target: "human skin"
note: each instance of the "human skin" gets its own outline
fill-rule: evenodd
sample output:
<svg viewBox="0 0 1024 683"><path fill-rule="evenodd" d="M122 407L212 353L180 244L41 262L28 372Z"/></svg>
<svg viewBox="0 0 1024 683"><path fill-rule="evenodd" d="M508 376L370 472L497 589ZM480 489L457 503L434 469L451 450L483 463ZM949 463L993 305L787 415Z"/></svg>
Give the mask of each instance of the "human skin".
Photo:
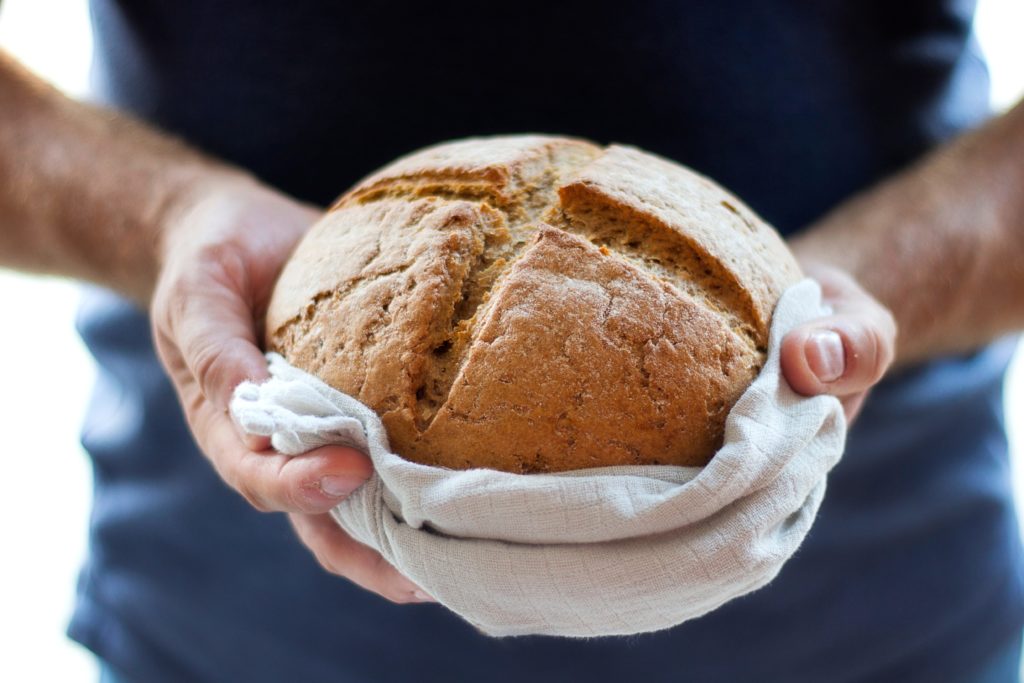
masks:
<svg viewBox="0 0 1024 683"><path fill-rule="evenodd" d="M0 266L86 279L130 296L150 312L157 349L177 391L198 444L224 481L260 510L288 512L298 535L326 569L398 603L431 599L371 550L350 539L325 513L364 481L373 470L365 455L344 447L324 447L291 459L269 450L267 440L241 436L227 414L228 397L241 380L267 378L257 330L276 276L293 246L321 212L263 184L242 170L210 158L130 117L69 100L0 52ZM1024 230L1020 191L1024 177L1024 113L1018 108L928 157L910 169L849 201L791 242L805 270L820 281L833 314L792 330L782 344L782 370L798 393L837 395L852 420L867 393L893 361L905 363L973 348L1024 325Z"/></svg>
<svg viewBox="0 0 1024 683"><path fill-rule="evenodd" d="M795 390L809 395L824 391L841 395L848 418L856 414L872 381L894 359L897 367L944 355L970 351L1003 335L1024 329L1024 103L1019 103L1007 113L941 147L894 176L849 199L790 242L805 269L820 280L838 315L797 328L784 339L781 358L784 374ZM832 382L821 382L813 370L816 364L813 337L824 329L835 331L843 340L844 375ZM899 325L899 343L894 350L889 335L893 321ZM859 285L875 297L870 304L852 290Z"/></svg>

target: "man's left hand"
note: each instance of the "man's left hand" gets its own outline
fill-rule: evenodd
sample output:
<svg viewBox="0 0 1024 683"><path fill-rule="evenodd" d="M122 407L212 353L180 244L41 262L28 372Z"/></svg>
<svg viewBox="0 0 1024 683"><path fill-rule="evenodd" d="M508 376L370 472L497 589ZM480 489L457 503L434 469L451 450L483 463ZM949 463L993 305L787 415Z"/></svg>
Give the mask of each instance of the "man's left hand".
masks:
<svg viewBox="0 0 1024 683"><path fill-rule="evenodd" d="M783 340L781 351L781 365L784 376L794 390L803 395L830 394L840 398L848 423L856 417L870 388L880 380L894 360L897 330L894 319L890 312L844 271L816 262L803 262L804 271L822 285L823 303L832 309L832 314L806 323L790 331Z"/></svg>

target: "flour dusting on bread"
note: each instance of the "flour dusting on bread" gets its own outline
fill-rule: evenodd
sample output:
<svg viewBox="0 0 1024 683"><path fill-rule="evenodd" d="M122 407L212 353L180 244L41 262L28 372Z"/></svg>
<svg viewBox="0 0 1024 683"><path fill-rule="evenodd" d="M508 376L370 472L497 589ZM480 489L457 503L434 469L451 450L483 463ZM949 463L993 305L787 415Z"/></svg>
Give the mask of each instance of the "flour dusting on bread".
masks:
<svg viewBox="0 0 1024 683"><path fill-rule="evenodd" d="M357 184L309 231L279 278L267 316L266 343L294 364L373 408L383 419L394 451L413 461L457 469L480 467L527 473L621 464L704 465L721 443L726 413L763 365L772 310L782 291L801 277L798 266L778 235L735 197L690 169L635 149L548 136L511 136L464 140L432 147L402 158Z"/></svg>

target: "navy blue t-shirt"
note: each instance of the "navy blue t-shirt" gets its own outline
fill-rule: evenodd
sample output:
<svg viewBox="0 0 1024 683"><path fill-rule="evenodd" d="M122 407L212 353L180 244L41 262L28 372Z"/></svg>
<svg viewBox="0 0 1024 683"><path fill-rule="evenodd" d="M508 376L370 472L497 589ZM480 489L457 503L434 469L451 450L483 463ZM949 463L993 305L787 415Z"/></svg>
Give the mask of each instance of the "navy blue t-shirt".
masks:
<svg viewBox="0 0 1024 683"><path fill-rule="evenodd" d="M809 538L772 584L695 621L651 636L583 641L548 638L488 639L437 605L396 606L322 571L280 514L259 514L219 480L188 434L172 388L155 358L144 314L111 293L91 290L83 304L78 325L101 370L82 440L94 460L96 489L89 553L70 634L137 681L760 681L957 681L1019 632L1024 616L1020 545L1012 502L1001 403L1002 377L1010 350L1006 343L904 371L876 388L854 428ZM634 144L695 167L729 187L786 234L801 228L851 194L877 181L987 115L987 75L970 33L973 1L776 0L466 3L197 0L91 0L96 34L95 88L99 99L133 113L305 200L327 203L360 176L422 145L467 135L540 131Z"/></svg>

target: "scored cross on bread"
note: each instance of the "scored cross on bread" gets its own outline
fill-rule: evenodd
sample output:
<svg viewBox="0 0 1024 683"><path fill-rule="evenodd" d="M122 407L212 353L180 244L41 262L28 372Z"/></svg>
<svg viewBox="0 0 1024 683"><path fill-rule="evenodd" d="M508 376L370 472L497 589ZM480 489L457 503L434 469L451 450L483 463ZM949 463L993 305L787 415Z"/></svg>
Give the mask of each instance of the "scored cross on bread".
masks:
<svg viewBox="0 0 1024 683"><path fill-rule="evenodd" d="M368 405L382 417L394 452L412 461L457 469L480 467L526 473L629 464L703 465L721 444L726 414L764 364L771 313L782 291L801 277L799 268L780 237L737 198L689 169L636 149L547 136L512 136L464 140L435 146L402 158L357 184L309 231L280 276L267 314L266 343L296 366Z"/></svg>

